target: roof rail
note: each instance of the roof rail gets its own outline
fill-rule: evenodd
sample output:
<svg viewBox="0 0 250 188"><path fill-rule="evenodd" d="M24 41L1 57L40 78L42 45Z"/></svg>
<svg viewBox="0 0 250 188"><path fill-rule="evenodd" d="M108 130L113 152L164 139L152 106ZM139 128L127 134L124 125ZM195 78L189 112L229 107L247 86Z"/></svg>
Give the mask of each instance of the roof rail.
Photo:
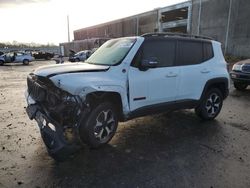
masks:
<svg viewBox="0 0 250 188"><path fill-rule="evenodd" d="M191 38L204 39L213 40L212 38L205 36L193 35L181 33L167 32L161 32L157 33L146 33L140 36L144 37L148 37L161 36L175 36L186 37Z"/></svg>

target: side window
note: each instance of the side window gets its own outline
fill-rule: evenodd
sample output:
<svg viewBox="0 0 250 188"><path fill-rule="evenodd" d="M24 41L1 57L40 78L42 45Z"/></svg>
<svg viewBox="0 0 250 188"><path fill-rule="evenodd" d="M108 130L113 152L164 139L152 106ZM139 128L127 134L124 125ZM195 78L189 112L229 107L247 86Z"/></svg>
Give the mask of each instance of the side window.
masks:
<svg viewBox="0 0 250 188"><path fill-rule="evenodd" d="M204 42L203 45L203 61L206 61L214 57L213 51L212 44L211 42Z"/></svg>
<svg viewBox="0 0 250 188"><path fill-rule="evenodd" d="M182 40L184 41L178 41L178 45L177 60L177 65L181 66L188 65L198 64L202 62L203 60L203 47L202 42L190 41L186 41Z"/></svg>
<svg viewBox="0 0 250 188"><path fill-rule="evenodd" d="M175 58L176 40L158 39L152 39L154 40L148 39L143 44L141 48L137 53L133 60L132 65L133 66L138 68L142 60L152 59L152 58L156 59L158 63L159 63L157 67L166 67L173 66L174 64Z"/></svg>

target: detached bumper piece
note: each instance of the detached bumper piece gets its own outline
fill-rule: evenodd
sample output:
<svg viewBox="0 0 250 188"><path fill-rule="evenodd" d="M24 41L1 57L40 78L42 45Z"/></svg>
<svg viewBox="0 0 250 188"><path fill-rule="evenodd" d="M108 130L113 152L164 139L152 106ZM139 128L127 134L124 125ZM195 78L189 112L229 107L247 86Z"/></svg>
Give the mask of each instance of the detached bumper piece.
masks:
<svg viewBox="0 0 250 188"><path fill-rule="evenodd" d="M53 157L55 160L60 161L64 160L77 151L81 147L76 142L74 143L69 143L65 138L63 127L57 122L56 122L47 114L36 104L31 104L33 105L29 105L26 109L28 115L31 120L35 119L40 129L40 132L43 140L47 148L47 150L51 157Z"/></svg>

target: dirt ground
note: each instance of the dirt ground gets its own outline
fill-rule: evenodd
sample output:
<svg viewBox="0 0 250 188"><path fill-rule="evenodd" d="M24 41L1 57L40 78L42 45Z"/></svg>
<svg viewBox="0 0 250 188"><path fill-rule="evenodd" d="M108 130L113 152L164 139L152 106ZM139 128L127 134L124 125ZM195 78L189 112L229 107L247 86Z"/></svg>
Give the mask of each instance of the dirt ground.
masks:
<svg viewBox="0 0 250 188"><path fill-rule="evenodd" d="M26 103L24 97L24 93L26 86L26 75L40 65L55 63L48 61L33 62L30 66L17 65L0 67L0 187L129 187L196 187L201 188L234 187L250 187L250 90L239 92L231 88L229 97L225 100L222 111L216 120L208 122L201 121L192 110L185 110L140 118L119 124L118 132L108 146L97 150L91 150L85 147L76 155L63 163L58 163L49 157L40 136L38 127L34 121L30 121L25 112Z"/></svg>

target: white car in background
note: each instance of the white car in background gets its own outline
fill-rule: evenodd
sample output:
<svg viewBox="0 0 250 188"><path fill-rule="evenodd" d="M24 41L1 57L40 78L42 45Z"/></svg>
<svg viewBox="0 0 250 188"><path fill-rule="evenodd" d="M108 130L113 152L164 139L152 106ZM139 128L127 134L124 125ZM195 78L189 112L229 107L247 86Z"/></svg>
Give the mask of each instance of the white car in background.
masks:
<svg viewBox="0 0 250 188"><path fill-rule="evenodd" d="M77 62L84 61L90 57L91 53L91 51L89 50L83 50L85 51L81 51L77 53L73 56L69 58L69 61L72 62Z"/></svg>
<svg viewBox="0 0 250 188"><path fill-rule="evenodd" d="M23 63L24 65L28 65L30 62L34 60L34 57L30 54L22 52L8 52L10 53L6 53L0 56L0 65L2 65L6 63Z"/></svg>

